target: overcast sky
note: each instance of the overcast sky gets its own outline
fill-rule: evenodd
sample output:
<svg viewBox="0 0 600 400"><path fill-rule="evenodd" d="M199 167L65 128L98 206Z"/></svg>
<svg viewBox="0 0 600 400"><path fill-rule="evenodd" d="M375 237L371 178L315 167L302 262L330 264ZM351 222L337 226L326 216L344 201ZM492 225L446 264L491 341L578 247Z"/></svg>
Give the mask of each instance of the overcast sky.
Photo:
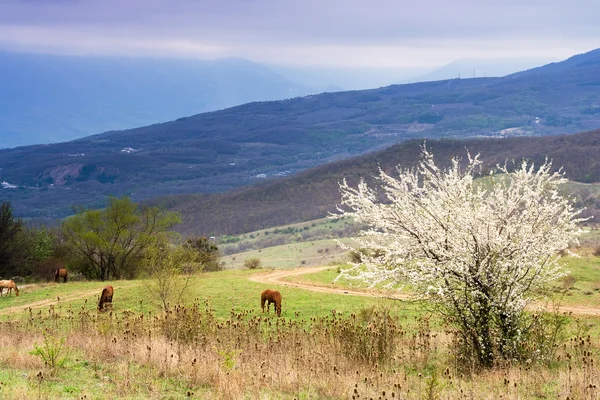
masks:
<svg viewBox="0 0 600 400"><path fill-rule="evenodd" d="M75 54L116 54L212 58L236 56L262 63L298 66L408 68L438 66L460 58L513 58L526 57L559 60L600 46L599 0L414 0L86 0L0 0L0 49Z"/></svg>

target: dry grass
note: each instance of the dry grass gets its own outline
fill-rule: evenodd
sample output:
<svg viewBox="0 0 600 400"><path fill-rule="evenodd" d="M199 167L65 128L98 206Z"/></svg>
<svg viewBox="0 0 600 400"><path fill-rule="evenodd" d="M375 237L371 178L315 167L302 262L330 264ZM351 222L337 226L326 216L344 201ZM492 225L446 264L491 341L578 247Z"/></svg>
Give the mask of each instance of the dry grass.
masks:
<svg viewBox="0 0 600 400"><path fill-rule="evenodd" d="M442 330L433 332L426 318L404 328L388 310L377 310L343 318L334 313L329 317L298 321L252 315L248 312L234 313L226 320L217 319L207 303L187 308L179 307L166 314L152 316L128 312L98 314L85 309L59 314L52 309L0 326L0 370L15 371L0 387L3 393L11 393L11 398L62 398L66 389L72 391L70 398L164 398L168 384L168 398L240 399L245 398L278 399L520 399L546 398L597 399L600 380L595 358L600 344L588 337L577 337L560 348L556 359L547 364L534 363L495 369L473 376L462 373L452 358L452 335ZM41 343L45 335L66 339L65 355L69 361L63 368L53 372L29 352L35 343Z"/></svg>

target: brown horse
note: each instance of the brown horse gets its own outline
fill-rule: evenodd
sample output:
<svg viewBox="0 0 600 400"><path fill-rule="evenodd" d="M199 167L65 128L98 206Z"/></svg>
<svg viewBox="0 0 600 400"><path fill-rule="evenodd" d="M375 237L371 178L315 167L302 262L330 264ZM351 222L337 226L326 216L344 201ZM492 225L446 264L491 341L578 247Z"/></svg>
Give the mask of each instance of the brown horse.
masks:
<svg viewBox="0 0 600 400"><path fill-rule="evenodd" d="M0 280L0 297L2 294L2 292L5 287L7 290L7 295L12 293L13 288L15 291L15 295L19 297L19 291L14 281L12 280Z"/></svg>
<svg viewBox="0 0 600 400"><path fill-rule="evenodd" d="M66 268L62 268L58 269L54 272L55 282L57 282L57 284L60 280L60 278L63 278L63 282L66 283L68 279L68 272Z"/></svg>
<svg viewBox="0 0 600 400"><path fill-rule="evenodd" d="M112 301L113 293L114 291L112 286L106 286L102 291L99 302L98 309L99 311L103 311L105 309L106 303L110 303L112 308Z"/></svg>
<svg viewBox="0 0 600 400"><path fill-rule="evenodd" d="M265 310L265 302L267 302L267 313L269 313L269 308L271 303L275 303L275 311L278 317L281 315L281 305L282 299L281 295L278 291L274 290L266 289L261 294L261 307L264 314Z"/></svg>

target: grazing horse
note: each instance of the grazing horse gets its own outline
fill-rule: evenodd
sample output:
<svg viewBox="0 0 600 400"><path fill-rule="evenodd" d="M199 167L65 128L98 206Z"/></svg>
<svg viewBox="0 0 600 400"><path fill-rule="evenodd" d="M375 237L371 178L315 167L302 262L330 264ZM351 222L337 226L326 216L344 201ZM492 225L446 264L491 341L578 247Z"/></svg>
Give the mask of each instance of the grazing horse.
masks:
<svg viewBox="0 0 600 400"><path fill-rule="evenodd" d="M98 308L99 312L104 310L106 305L105 303L110 303L112 308L112 301L113 293L114 291L112 286L106 286L102 291L99 302Z"/></svg>
<svg viewBox="0 0 600 400"><path fill-rule="evenodd" d="M265 310L265 302L267 302L267 313L269 313L269 308L271 303L275 303L275 311L278 317L281 315L281 304L282 300L280 292L275 290L265 289L261 294L261 307L264 314Z"/></svg>
<svg viewBox="0 0 600 400"><path fill-rule="evenodd" d="M12 293L13 288L15 291L15 295L19 297L19 291L14 281L12 280L0 280L0 297L2 294L2 292L5 287L7 290L7 295Z"/></svg>
<svg viewBox="0 0 600 400"><path fill-rule="evenodd" d="M57 282L57 284L60 280L60 278L63 278L63 283L66 283L68 278L68 272L66 268L62 268L58 269L54 272L55 282Z"/></svg>

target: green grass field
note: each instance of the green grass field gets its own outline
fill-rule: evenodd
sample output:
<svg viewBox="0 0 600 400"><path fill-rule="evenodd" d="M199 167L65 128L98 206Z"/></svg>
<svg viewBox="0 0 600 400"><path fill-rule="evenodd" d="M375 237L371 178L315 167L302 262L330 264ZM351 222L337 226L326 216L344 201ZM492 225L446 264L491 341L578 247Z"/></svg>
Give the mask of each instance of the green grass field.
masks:
<svg viewBox="0 0 600 400"><path fill-rule="evenodd" d="M345 255L331 239L290 244L224 257L228 270L195 275L183 301L189 311L198 303L201 315L193 322L163 313L160 301L149 294L150 280L91 282L46 283L20 286L20 296L2 296L0 302L0 398L98 399L111 398L142 399L169 399L198 398L331 399L350 398L353 388L359 388L362 398L377 397L397 391L405 399L426 399L425 387L432 382L433 371L438 371L437 398L502 398L509 399L558 398L597 398L585 388L595 381L584 362L573 362L573 371L567 378L568 364L528 371L516 368L494 371L475 380L442 375L448 361L446 329L434 315L430 320L423 304L415 302L315 292L285 285L290 282L355 290L355 284L341 280L333 284ZM402 329L394 369L348 359L344 349L351 336L340 341L330 329L334 329L333 316L368 321L374 310L387 310ZM555 283L551 291L563 305L600 308L600 259L583 248L581 257L564 257L563 262L570 275ZM63 367L52 370L30 353L47 336L47 330L65 341ZM568 336L590 335L584 351L600 354L600 318L587 316L569 318ZM254 275L267 273L271 270L313 266L329 266L317 273L287 277L281 284L264 284L248 280ZM267 317L260 310L260 292L267 288L280 290L283 298L282 318ZM112 313L97 313L96 308L101 289L108 284L115 288ZM243 269L243 260L258 256L266 268L254 270ZM191 343L176 336L200 327L205 330ZM263 354L276 354L282 361L272 368L264 365ZM583 354L578 341L567 341L574 349L567 348L569 354ZM519 388L506 389L503 379L519 382ZM163 328L168 315L176 322L168 329ZM373 379L377 384L365 384L365 379ZM379 328L369 331L378 338ZM197 356L201 367L194 367ZM401 381L402 390L393 385Z"/></svg>
<svg viewBox="0 0 600 400"><path fill-rule="evenodd" d="M320 240L299 242L280 245L262 249L252 250L242 253L225 256L222 259L226 269L240 269L244 268L244 260L251 258L259 258L263 268L293 268L305 266L312 266L333 264L337 264L342 261L345 255L346 251L338 246L337 241L333 239L324 239ZM339 240L346 244L352 243L351 239L346 238Z"/></svg>
<svg viewBox="0 0 600 400"><path fill-rule="evenodd" d="M201 274L194 278L184 301L187 305L207 301L218 318L227 318L232 312L251 311L256 314L260 315L260 292L267 288L280 290L283 298L282 317L297 319L328 316L333 308L339 313L347 314L383 302L379 299L310 292L302 289L273 285L267 285L247 280L250 275L265 271L236 270ZM107 284L114 286L113 310L117 312L128 310L138 313L151 311L155 313L160 311L160 300L150 298L147 287L152 282L145 280L133 280L129 281L95 282L72 282L61 284L52 283L26 286L20 290L20 296L3 296L0 300L0 321L12 319L19 315L23 316L28 313L27 308L32 306L36 311L47 310L53 303L58 311L77 310L85 305L89 309L95 309L102 289ZM388 300L395 307L412 314L416 308L415 304Z"/></svg>
<svg viewBox="0 0 600 400"><path fill-rule="evenodd" d="M352 221L348 218L340 218L336 219L328 218L322 218L316 220L259 230L235 236L223 236L215 239L225 255L231 254L247 252L251 250L256 250L290 244L294 245L300 242L331 240L338 238L350 236L355 233L355 228Z"/></svg>

